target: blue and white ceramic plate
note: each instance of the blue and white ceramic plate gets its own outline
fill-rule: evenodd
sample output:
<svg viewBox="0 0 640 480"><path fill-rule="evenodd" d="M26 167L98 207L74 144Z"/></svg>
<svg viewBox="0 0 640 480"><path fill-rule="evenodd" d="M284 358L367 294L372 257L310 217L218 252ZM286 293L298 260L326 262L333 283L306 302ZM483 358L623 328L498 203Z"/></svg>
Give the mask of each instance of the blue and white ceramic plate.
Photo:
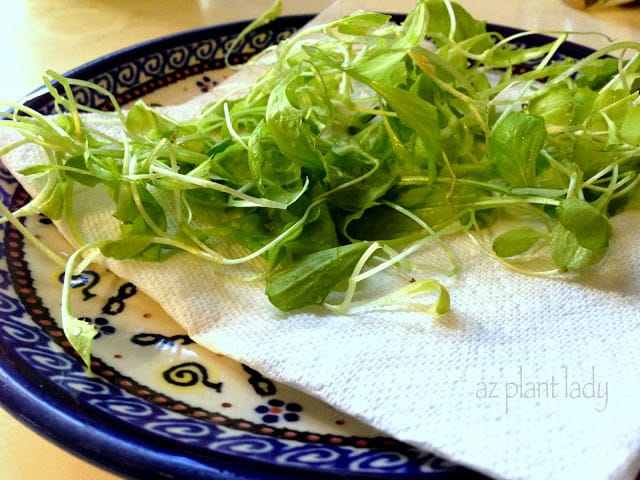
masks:
<svg viewBox="0 0 640 480"><path fill-rule="evenodd" d="M9 225L0 234L0 400L4 407L33 428L66 449L102 467L129 478L222 479L345 479L382 478L391 480L479 477L432 454L420 452L387 437L322 403L263 376L259 371L201 349L156 305L137 290L135 286L105 271L91 270L74 280L75 310L99 329L94 348L93 375L87 373L64 338L59 320L60 270L27 243L19 232ZM230 24L182 33L127 49L68 72L68 76L93 81L110 90L122 105L143 97L148 103L179 103L213 87L227 75L224 59L228 46L245 24ZM290 35L309 20L310 16L284 17L248 36L231 61L238 64ZM69 247L45 217L27 221L27 228L59 250ZM0 170L0 193L4 202L16 207L28 198L8 173ZM78 87L75 98L89 106L109 108L105 98ZM53 106L50 96L37 91L26 102L43 113L49 113ZM580 58L588 49L567 44L562 54ZM527 37L528 44L549 39ZM491 27L508 35L513 29Z"/></svg>

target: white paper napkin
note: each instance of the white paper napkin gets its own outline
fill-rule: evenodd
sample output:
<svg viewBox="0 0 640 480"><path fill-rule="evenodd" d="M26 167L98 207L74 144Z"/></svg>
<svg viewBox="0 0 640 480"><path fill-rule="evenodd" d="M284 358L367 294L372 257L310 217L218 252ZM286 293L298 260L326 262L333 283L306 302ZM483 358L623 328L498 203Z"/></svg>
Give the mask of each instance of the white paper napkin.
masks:
<svg viewBox="0 0 640 480"><path fill-rule="evenodd" d="M108 268L135 284L163 306L201 345L248 364L270 377L315 396L402 441L499 478L629 479L640 465L640 211L614 216L612 243L603 264L577 277L547 279L524 276L500 267L465 236L456 237L450 244L464 267L458 276L444 281L452 297L452 311L438 322L409 308L365 309L350 315L336 315L320 310L285 315L270 305L261 287L215 275L211 265L186 255L177 255L162 263L103 260ZM82 213L81 229L89 239L114 237L117 225L106 210L96 210L96 193L88 192L92 207ZM42 161L36 150L24 148L2 159L13 171ZM166 109L176 119L197 115L203 97L188 104ZM32 194L37 187L30 179L19 178ZM430 262L434 252L426 250L419 255Z"/></svg>

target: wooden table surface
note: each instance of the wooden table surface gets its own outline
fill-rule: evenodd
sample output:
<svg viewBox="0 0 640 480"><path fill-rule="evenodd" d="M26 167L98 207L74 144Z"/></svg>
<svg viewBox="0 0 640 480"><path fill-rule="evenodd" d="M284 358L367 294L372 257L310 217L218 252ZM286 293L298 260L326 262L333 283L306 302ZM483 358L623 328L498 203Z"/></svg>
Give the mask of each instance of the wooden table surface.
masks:
<svg viewBox="0 0 640 480"><path fill-rule="evenodd" d="M219 0L157 0L150 2L131 0L14 0L0 3L0 16L3 20L0 30L0 64L0 100L14 101L39 86L42 73L49 68L63 72L103 55L139 42L181 31L229 21L254 18L270 5L270 0L237 0L230 2ZM560 0L548 0L512 2L496 2L492 0L459 1L475 16L494 23L550 32L567 30L603 33L616 40L640 40L640 8L626 8L614 7L598 10L581 11L570 8ZM68 453L37 435L0 408L0 480L105 480L119 478ZM330 4L330 0L284 1L284 14L311 13L319 11ZM374 9L399 12L406 11L413 6L413 0L366 0ZM607 41L602 35L579 35L573 40L595 47L603 45Z"/></svg>

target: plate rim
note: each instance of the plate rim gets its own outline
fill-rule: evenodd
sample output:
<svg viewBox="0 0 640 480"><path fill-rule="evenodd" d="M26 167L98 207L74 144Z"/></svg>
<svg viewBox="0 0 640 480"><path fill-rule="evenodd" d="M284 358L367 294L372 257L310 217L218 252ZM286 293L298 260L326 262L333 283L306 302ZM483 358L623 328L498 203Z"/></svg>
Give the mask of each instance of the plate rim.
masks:
<svg viewBox="0 0 640 480"><path fill-rule="evenodd" d="M131 478L147 478L150 472L161 472L164 478L182 478L216 480L247 480L257 478L261 480L321 480L335 475L328 472L321 474L305 469L295 469L290 466L277 466L264 462L247 462L247 459L220 452L208 452L199 455L197 451L184 452L184 446L167 438L144 433L117 422L109 421L109 416L99 412L88 412L67 393L62 391L54 393L45 388L38 388L36 374L27 371L8 356L5 361L0 362L0 403L4 409L20 422L62 449L88 462L116 475L126 475ZM338 474L340 479L380 478L379 475L354 477ZM260 477L254 477L256 464L260 470ZM74 406L73 416L69 414L71 402ZM117 467L110 460L117 460Z"/></svg>
<svg viewBox="0 0 640 480"><path fill-rule="evenodd" d="M134 60L145 53L152 53L160 49L181 46L187 43L199 40L209 33L214 31L219 35L231 35L236 34L249 25L252 20L240 20L213 24L168 34L145 40L96 57L80 65L67 70L61 75L67 78L74 78L82 80L87 80L103 72L112 65L120 65L130 60ZM283 15L259 28L268 28L276 26L300 28L316 15L310 14ZM17 103L28 103L36 109L42 105L42 97L47 97L48 93L44 85L40 85L20 98Z"/></svg>

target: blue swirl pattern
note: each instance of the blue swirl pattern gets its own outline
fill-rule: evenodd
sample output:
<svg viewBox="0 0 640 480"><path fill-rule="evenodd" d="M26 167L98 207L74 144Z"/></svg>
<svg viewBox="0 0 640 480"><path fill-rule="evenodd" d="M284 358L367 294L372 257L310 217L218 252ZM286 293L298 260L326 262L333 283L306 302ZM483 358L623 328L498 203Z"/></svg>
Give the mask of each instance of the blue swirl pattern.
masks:
<svg viewBox="0 0 640 480"><path fill-rule="evenodd" d="M225 67L225 58L236 37L234 32L217 36L203 34L203 38L180 45L174 45L166 48L144 53L121 62L116 62L100 72L83 78L103 87L114 94L119 102L123 103L167 85L194 74ZM297 29L297 25L284 25L274 30L263 28L251 33L239 44L229 58L231 63L239 64L273 44L287 38ZM96 91L82 86L73 86L74 97L78 103L102 109L109 108L108 100ZM50 114L54 112L55 106L53 100L42 97L37 100L37 108L41 113Z"/></svg>
<svg viewBox="0 0 640 480"><path fill-rule="evenodd" d="M59 351L53 350L47 351L41 345L39 348L25 347L20 347L16 348L16 353L26 360L31 367L46 374L53 372L73 372L76 362L70 357L60 355Z"/></svg>

